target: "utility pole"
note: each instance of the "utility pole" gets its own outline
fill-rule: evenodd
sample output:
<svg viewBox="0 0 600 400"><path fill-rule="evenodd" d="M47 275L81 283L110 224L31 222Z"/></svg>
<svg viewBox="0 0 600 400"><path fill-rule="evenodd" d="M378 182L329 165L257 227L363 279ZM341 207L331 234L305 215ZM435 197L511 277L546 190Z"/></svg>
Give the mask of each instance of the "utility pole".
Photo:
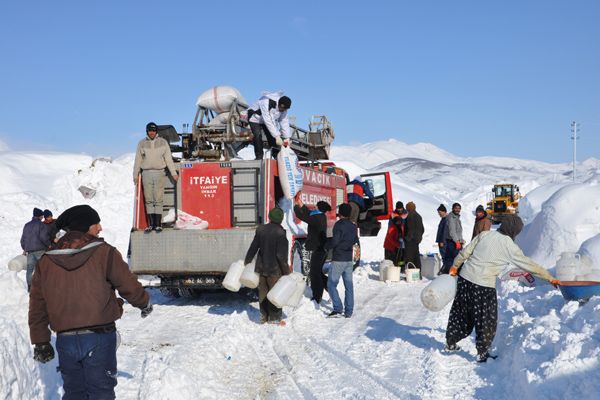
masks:
<svg viewBox="0 0 600 400"><path fill-rule="evenodd" d="M578 138L579 138L577 134L579 130L578 125L576 121L571 122L571 130L572 134L571 138L573 141L573 181L577 180L576 179L576 143Z"/></svg>

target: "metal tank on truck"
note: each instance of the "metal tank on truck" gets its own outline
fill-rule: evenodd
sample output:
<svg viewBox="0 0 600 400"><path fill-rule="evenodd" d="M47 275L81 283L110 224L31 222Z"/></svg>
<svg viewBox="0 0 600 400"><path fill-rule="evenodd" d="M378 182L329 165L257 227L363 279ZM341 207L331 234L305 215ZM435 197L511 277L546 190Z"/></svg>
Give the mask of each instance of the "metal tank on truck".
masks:
<svg viewBox="0 0 600 400"><path fill-rule="evenodd" d="M189 295L198 290L220 288L228 268L234 261L243 259L252 240L257 226L267 222L268 210L279 204L286 212L286 219L282 225L286 229L290 245L289 261L292 269L307 274L310 253L304 248L306 232L299 220L294 217L292 201L284 198L276 159L244 160L235 157L238 149L253 139L246 117L247 106L238 91L230 87L218 86L205 92L198 98L196 115L190 132L177 133L171 125L158 126L158 134L170 143L179 176L178 183L171 180L165 185L162 233L143 233L148 224L145 211L143 187L139 183L136 189L133 227L131 232L129 261L131 270L138 275L153 275L160 279L159 285L163 293L174 295ZM300 160L299 164L303 177L302 201L313 210L319 200L327 201L334 208L347 201L348 174L328 160L330 147L334 137L332 126L326 116L314 116L306 130L290 124L291 134L290 145ZM362 177L376 196L368 210L360 214L359 225L361 236L376 236L381 226L379 220L388 219L393 211L391 184L388 172L367 174ZM329 236L336 219L335 211L327 214Z"/></svg>

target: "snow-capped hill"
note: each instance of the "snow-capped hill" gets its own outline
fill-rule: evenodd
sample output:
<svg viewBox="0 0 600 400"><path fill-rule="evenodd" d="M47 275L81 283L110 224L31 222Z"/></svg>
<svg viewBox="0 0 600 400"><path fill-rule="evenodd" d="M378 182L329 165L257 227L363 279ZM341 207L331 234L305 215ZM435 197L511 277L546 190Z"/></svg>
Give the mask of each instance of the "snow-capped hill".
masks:
<svg viewBox="0 0 600 400"><path fill-rule="evenodd" d="M330 158L337 161L351 161L356 163L359 159L362 167L366 169L370 169L376 166L396 159L407 158L417 158L437 162L454 162L460 160L456 156L434 145L426 143L408 144L399 141L395 139L388 140L356 145L332 146Z"/></svg>

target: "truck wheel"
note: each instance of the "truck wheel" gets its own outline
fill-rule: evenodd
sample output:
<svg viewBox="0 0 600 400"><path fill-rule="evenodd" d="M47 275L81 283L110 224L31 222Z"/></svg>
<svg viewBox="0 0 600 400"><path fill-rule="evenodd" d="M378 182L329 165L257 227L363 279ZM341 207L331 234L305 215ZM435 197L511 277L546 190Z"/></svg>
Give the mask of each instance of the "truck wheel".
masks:
<svg viewBox="0 0 600 400"><path fill-rule="evenodd" d="M194 298L199 296L199 292L196 290L192 288L180 288L178 289L177 289L180 296L184 298Z"/></svg>
<svg viewBox="0 0 600 400"><path fill-rule="evenodd" d="M160 287L159 290L161 294L167 297L172 297L176 298L181 297L177 288L165 287Z"/></svg>

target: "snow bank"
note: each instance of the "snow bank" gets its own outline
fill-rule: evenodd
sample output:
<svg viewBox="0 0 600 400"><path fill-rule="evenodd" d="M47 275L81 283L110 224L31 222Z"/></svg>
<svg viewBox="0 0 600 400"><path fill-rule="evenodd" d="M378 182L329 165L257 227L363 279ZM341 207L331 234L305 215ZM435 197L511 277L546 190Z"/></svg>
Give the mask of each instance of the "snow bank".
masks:
<svg viewBox="0 0 600 400"><path fill-rule="evenodd" d="M549 266L554 265L560 254L565 251L577 251L581 243L598 234L600 227L600 185L593 183L571 184L567 185L558 190L547 200L543 204L541 210L529 225L525 226L522 233L517 237L517 242L522 248L525 253L543 265Z"/></svg>

